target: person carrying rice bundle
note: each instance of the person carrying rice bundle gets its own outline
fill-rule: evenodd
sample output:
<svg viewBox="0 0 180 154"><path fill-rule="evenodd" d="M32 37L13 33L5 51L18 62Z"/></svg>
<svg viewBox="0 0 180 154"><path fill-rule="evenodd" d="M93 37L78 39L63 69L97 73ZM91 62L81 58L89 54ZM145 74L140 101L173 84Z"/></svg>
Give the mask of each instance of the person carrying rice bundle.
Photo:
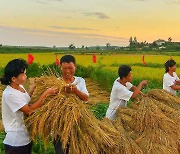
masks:
<svg viewBox="0 0 180 154"><path fill-rule="evenodd" d="M33 111L41 106L48 95L57 93L57 88L50 88L45 91L32 106L27 104L30 102L30 96L32 95L35 86L33 85L30 89L29 93L24 89L23 85L25 82L27 78L26 74L27 62L22 59L14 59L7 64L4 71L4 75L1 79L1 84L6 85L8 85L7 86L3 92L2 97L2 118L4 129L5 127L6 136L3 142L5 146L5 150L6 154L29 154L31 153L32 145L27 129L24 123L24 114L28 115L32 113Z"/></svg>
<svg viewBox="0 0 180 154"><path fill-rule="evenodd" d="M176 73L176 62L173 60L168 60L165 64L165 73L163 79L163 89L169 92L174 95L176 95L176 91L179 90L180 90L180 80Z"/></svg>
<svg viewBox="0 0 180 154"><path fill-rule="evenodd" d="M76 65L76 61L74 57L75 56L69 55L64 55L60 60L60 68L62 73L62 77L58 79L62 79L67 85L65 86L63 91L67 93L73 93L77 95L82 101L87 102L88 100L89 94L86 87L85 80L81 77L74 76L75 74L76 69L77 69ZM59 140L55 141L54 142L55 150L56 154L63 154L63 152L61 144Z"/></svg>
<svg viewBox="0 0 180 154"><path fill-rule="evenodd" d="M116 110L120 107L126 107L128 102L130 99L131 98L136 98L141 92L142 94L141 89L148 84L148 81L146 80L141 81L137 87L131 84L132 78L132 71L131 67L126 65L123 65L119 67L118 72L119 76L114 82L111 93L110 99L110 103L106 113L106 117L111 120L114 120L116 112Z"/></svg>

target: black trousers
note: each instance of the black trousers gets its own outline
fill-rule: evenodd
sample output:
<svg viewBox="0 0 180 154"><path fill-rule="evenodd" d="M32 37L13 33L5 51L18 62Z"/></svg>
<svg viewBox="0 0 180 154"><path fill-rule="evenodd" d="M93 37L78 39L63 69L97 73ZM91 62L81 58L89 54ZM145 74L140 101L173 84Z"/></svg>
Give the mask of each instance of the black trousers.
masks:
<svg viewBox="0 0 180 154"><path fill-rule="evenodd" d="M55 150L55 154L65 154L62 149L62 145L59 140L56 140L53 142Z"/></svg>
<svg viewBox="0 0 180 154"><path fill-rule="evenodd" d="M4 144L5 146L5 154L31 154L32 148L32 142L27 145L23 146L12 146Z"/></svg>

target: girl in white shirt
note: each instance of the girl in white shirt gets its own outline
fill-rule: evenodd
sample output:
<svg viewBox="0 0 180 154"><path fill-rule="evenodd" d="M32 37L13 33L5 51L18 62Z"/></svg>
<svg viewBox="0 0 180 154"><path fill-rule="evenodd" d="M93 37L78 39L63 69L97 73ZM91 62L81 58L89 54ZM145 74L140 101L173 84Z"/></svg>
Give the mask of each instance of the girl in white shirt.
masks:
<svg viewBox="0 0 180 154"><path fill-rule="evenodd" d="M114 120L116 112L116 110L120 107L126 107L128 102L130 99L131 98L135 98L141 93L140 89L141 90L143 86L147 85L148 81L146 80L142 80L144 81L140 82L138 86L136 87L130 83L132 80L132 76L131 67L130 67L126 65L121 65L123 66L120 66L118 71L119 77L114 82L111 93L110 99L110 103L106 113L106 117L111 120ZM130 91L131 90L133 91Z"/></svg>
<svg viewBox="0 0 180 154"><path fill-rule="evenodd" d="M168 60L165 64L165 71L166 73L164 74L163 81L163 89L168 91L169 92L174 95L176 95L176 91L179 90L180 90L180 80L176 73L175 74L176 70L176 62L173 60Z"/></svg>
<svg viewBox="0 0 180 154"><path fill-rule="evenodd" d="M24 114L29 115L34 110L40 107L43 103L43 102L47 95L51 94L55 94L58 90L54 88L51 88L47 89L33 105L28 105L31 96L34 90L35 85L31 87L29 93L24 89L23 85L27 78L26 74L27 62L22 59L14 59L7 64L4 71L4 75L1 79L1 84L6 85L8 85L7 86L3 92L2 97L2 119L6 134L5 138L3 142L5 146L5 153L8 154L30 154L31 152L32 144L27 129L24 124Z"/></svg>

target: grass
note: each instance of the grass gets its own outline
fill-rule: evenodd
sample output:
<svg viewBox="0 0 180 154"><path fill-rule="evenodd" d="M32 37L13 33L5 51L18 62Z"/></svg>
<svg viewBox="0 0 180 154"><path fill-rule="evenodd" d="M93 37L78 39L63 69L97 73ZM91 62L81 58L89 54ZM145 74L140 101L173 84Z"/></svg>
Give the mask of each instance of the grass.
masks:
<svg viewBox="0 0 180 154"><path fill-rule="evenodd" d="M95 115L97 119L101 119L105 116L107 109L109 105L108 103L98 103L90 107L90 111L92 111L94 115Z"/></svg>
<svg viewBox="0 0 180 154"><path fill-rule="evenodd" d="M37 143L33 143L32 150L32 154L43 154L41 153L48 154L53 154L55 153L54 148L52 143L49 143L49 144L46 150L44 147L44 145L42 141L42 140L39 139L35 142ZM0 132L0 154L5 154L5 151L3 141L5 137L5 132Z"/></svg>

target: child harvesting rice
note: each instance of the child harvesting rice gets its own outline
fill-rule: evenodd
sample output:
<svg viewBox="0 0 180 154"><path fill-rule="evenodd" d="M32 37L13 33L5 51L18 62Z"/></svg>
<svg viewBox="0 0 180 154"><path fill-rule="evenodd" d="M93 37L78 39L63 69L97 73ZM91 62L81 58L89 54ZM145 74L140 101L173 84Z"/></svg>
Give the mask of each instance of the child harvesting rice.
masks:
<svg viewBox="0 0 180 154"><path fill-rule="evenodd" d="M176 91L179 90L180 90L180 80L177 75L176 72L176 62L173 60L168 60L165 64L165 71L166 73L164 74L163 81L163 89L166 90L172 94L176 95Z"/></svg>
<svg viewBox="0 0 180 154"><path fill-rule="evenodd" d="M88 92L86 88L85 80L81 77L74 76L76 69L76 62L75 58L71 55L64 55L60 60L60 67L62 74L62 78L67 84L67 85L64 90L68 93L75 93L80 99L84 101L88 101L88 96L89 96Z"/></svg>
<svg viewBox="0 0 180 154"><path fill-rule="evenodd" d="M74 93L82 100L86 102L88 101L89 94L86 88L85 80L84 79L80 77L74 76L75 75L76 67L76 62L75 58L71 55L64 55L60 60L60 67L62 74L62 78L67 84L64 89L64 92L69 93ZM55 141L54 146L55 144L55 148L56 154L62 154L63 152L61 146L60 141Z"/></svg>
<svg viewBox="0 0 180 154"><path fill-rule="evenodd" d="M130 67L126 65L122 65L121 67L120 65L118 72L119 76L120 77L116 79L113 85L112 92L111 90L110 103L106 113L106 117L112 120L115 118L116 111L119 107L123 107L127 106L127 102L128 102L130 98L136 98L141 92L142 87L146 85L147 85L148 81L146 80L142 80L144 81L140 82L138 86L136 87L130 83L132 80L132 78L131 67ZM131 90L133 91L130 91Z"/></svg>
<svg viewBox="0 0 180 154"><path fill-rule="evenodd" d="M7 64L4 71L4 75L1 79L1 83L7 86L2 95L2 119L6 134L6 136L3 143L5 144L5 150L6 154L18 153L19 154L30 154L31 150L32 144L30 140L29 134L24 124L23 117L23 113L27 115L28 115L34 110L38 108L42 105L45 98L50 94L55 94L57 90L53 88L51 88L47 89L33 105L29 106L28 104L30 100L30 96L32 95L33 91L33 87L29 89L31 90L27 93L23 86L22 86L26 80L27 76L26 77L26 72L27 64L24 60L20 59L14 59Z"/></svg>

